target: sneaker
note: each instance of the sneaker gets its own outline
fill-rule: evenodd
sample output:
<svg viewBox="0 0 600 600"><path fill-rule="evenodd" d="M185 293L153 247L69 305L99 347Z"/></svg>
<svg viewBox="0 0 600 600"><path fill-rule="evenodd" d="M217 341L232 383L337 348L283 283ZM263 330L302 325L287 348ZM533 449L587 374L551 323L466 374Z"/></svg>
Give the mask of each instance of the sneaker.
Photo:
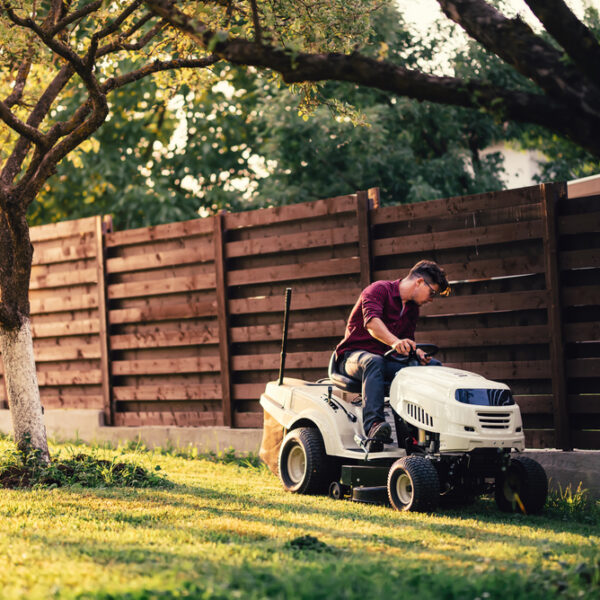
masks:
<svg viewBox="0 0 600 600"><path fill-rule="evenodd" d="M372 425L369 431L368 436L369 439L376 440L386 441L390 439L391 435L391 428L390 424L384 421L385 422L378 422Z"/></svg>

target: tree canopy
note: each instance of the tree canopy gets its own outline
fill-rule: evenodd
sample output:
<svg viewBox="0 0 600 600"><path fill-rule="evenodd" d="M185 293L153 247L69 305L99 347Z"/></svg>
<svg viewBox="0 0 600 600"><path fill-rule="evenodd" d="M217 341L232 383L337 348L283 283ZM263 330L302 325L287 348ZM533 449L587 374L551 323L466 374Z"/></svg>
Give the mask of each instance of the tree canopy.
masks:
<svg viewBox="0 0 600 600"><path fill-rule="evenodd" d="M306 0L301 3L285 0L237 2L179 2L175 0L146 0L147 5L173 25L193 38L199 47L209 49L217 56L232 63L268 68L280 72L287 83L331 80L346 81L391 92L400 96L486 111L502 120L513 120L542 126L567 137L596 156L600 156L600 45L594 31L578 19L563 0L524 0L543 26L547 36L537 32L519 17L507 17L487 0L437 0L444 14L487 50L512 68L529 85L523 86L499 86L483 77L437 75L424 68L406 67L400 57L373 56L364 48L370 26L368 14L381 6L377 0L334 1ZM221 20L210 20L206 11L221 6L223 10Z"/></svg>
<svg viewBox="0 0 600 600"><path fill-rule="evenodd" d="M502 188L500 156L482 153L490 143L505 136L504 127L488 115L466 109L395 97L390 93L341 81L289 90L273 74L250 68L223 64L213 67L214 80L201 87L182 86L169 101L152 79L143 79L112 97L108 126L100 128L93 137L57 167L57 176L51 178L30 209L30 222L36 223L112 212L116 228L126 228L192 218L221 209L236 210L330 197L369 187L381 187L383 203L404 203ZM441 52L442 40L421 40L402 23L402 14L390 3L371 15L373 26L368 45L395 55L406 53L405 61L415 65Z"/></svg>

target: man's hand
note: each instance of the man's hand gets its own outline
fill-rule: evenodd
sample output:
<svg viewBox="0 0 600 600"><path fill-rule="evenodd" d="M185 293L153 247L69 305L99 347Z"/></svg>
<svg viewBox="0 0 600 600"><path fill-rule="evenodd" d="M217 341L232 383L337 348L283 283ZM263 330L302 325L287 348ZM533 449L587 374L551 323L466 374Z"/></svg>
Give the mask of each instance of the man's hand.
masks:
<svg viewBox="0 0 600 600"><path fill-rule="evenodd" d="M408 355L411 349L416 349L416 343L410 339L406 338L402 339L396 341L392 346L393 349L400 354Z"/></svg>
<svg viewBox="0 0 600 600"><path fill-rule="evenodd" d="M421 349L417 349L416 352L421 364L423 365L427 365L431 360L431 356L426 355L426 353Z"/></svg>

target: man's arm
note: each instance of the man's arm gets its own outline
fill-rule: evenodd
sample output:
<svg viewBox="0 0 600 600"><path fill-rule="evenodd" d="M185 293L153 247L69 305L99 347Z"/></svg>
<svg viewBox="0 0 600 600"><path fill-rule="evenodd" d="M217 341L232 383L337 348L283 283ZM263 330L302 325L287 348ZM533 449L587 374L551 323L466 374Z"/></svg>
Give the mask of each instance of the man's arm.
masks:
<svg viewBox="0 0 600 600"><path fill-rule="evenodd" d="M417 348L415 342L409 338L401 339L391 333L382 320L377 317L372 317L365 326L370 335L379 341L393 348L400 354L407 354L411 351L409 350Z"/></svg>

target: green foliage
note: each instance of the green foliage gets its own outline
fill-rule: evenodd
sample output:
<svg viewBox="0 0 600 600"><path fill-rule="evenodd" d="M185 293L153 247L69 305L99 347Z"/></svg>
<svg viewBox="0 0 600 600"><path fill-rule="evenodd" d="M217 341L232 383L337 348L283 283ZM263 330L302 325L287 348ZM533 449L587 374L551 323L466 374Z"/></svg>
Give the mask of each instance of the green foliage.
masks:
<svg viewBox="0 0 600 600"><path fill-rule="evenodd" d="M287 88L274 76L250 68L222 66L214 68L213 79L204 87L183 85L164 98L156 81L145 79L113 95L109 121L87 145L62 163L30 212L31 224L112 212L117 229L190 219L224 209L232 211L292 203L345 194L370 187L380 187L384 203L403 203L501 189L502 159L497 155L482 156L481 151L504 134L502 128L491 117L463 109L396 98L389 94L344 83L309 84ZM412 68L434 59L440 51L440 39L418 40L408 31L392 4L384 4L370 16L372 26L361 32L365 52L399 62ZM345 15L344 3L333 3L328 19ZM316 21L306 27L321 28Z"/></svg>
<svg viewBox="0 0 600 600"><path fill-rule="evenodd" d="M600 502L593 500L588 491L584 489L581 482L574 491L570 484L564 488L559 484L558 490L553 491L549 494L545 510L549 514L567 521L575 520L600 525Z"/></svg>
<svg viewBox="0 0 600 600"><path fill-rule="evenodd" d="M160 466L156 465L152 472L140 465L122 461L118 455L113 456L110 460L99 457L97 452L68 452L67 457L62 457L59 452L48 465L40 461L39 450L30 449L25 451L18 450L10 444L0 455L0 487L9 488L50 488L68 486L76 486L93 488L104 487L133 487L137 488L160 487L168 487L172 485L160 471Z"/></svg>

